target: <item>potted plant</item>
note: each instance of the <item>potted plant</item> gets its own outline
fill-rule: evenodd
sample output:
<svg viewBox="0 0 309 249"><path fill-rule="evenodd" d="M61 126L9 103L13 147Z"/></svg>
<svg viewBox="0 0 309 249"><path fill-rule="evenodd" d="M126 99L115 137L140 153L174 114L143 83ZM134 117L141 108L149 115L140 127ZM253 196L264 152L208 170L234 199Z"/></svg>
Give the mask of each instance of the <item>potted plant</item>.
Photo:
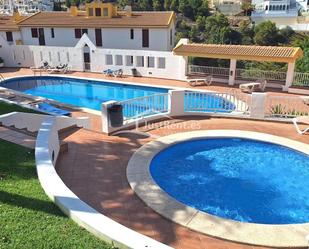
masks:
<svg viewBox="0 0 309 249"><path fill-rule="evenodd" d="M4 61L2 57L0 57L0 67L4 67Z"/></svg>

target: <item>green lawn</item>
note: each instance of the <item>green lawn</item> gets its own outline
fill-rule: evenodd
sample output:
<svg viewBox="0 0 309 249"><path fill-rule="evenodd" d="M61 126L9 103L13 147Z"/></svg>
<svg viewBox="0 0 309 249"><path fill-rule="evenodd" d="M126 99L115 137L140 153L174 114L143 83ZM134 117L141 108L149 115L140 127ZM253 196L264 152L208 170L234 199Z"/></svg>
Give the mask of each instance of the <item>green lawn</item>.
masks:
<svg viewBox="0 0 309 249"><path fill-rule="evenodd" d="M112 247L108 245L77 225L60 211L48 198L43 191L37 178L34 157L34 151L2 140L0 140L0 249L15 249L19 248L26 249L43 249L56 248L63 249L67 248L72 249L79 248L83 249L100 248L107 249Z"/></svg>
<svg viewBox="0 0 309 249"><path fill-rule="evenodd" d="M2 101L0 101L0 115L15 111L19 112L36 113L41 113L36 111L35 111L31 109L25 108L19 106L14 104L10 104Z"/></svg>

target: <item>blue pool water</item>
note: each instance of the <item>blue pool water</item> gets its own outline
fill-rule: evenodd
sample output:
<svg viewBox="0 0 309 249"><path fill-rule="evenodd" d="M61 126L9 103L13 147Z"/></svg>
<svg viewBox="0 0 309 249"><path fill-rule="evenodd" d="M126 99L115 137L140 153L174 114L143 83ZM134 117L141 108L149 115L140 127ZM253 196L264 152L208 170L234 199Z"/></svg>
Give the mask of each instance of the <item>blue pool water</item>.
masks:
<svg viewBox="0 0 309 249"><path fill-rule="evenodd" d="M9 80L5 82L3 86L15 90L36 96L40 96L75 106L97 110L101 110L101 103L111 100L121 101L134 98L152 95L155 94L168 92L168 89L152 87L137 86L125 84L116 84L107 82L91 81L79 79L59 77L42 77L38 78L32 77L24 78Z"/></svg>
<svg viewBox="0 0 309 249"><path fill-rule="evenodd" d="M81 79L60 77L44 76L42 77L29 77L10 79L0 85L4 87L36 96L39 96L58 101L64 103L79 107L83 107L100 111L102 102L105 102L110 100L121 101L147 96L167 93L169 89L156 87L137 86L135 85L114 83ZM211 111L216 109L220 112L230 112L234 106L232 103L221 97L212 95L202 97L190 96L185 98L184 110L187 105L200 111ZM124 107L124 115L128 117L136 115L136 111L142 113L149 109L149 104L153 104L153 100L145 100L141 101L136 101L134 111ZM153 109L157 110L167 109L168 102L167 98L161 97L157 99L156 104Z"/></svg>
<svg viewBox="0 0 309 249"><path fill-rule="evenodd" d="M309 222L309 156L282 146L247 139L229 138L219 138L188 141L171 146L157 154L152 161L150 168L151 175L158 185L171 196L184 204L217 216L243 222L267 224L288 224Z"/></svg>

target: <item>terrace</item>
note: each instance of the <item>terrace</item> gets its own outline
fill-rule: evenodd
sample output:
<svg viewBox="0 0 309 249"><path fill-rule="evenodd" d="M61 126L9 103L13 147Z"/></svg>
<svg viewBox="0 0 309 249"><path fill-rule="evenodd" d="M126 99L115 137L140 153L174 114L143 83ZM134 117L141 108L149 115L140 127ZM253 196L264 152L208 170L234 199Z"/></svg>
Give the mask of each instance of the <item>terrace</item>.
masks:
<svg viewBox="0 0 309 249"><path fill-rule="evenodd" d="M244 244L213 237L203 233L197 232L168 220L151 209L137 196L128 183L126 171L128 162L137 149L149 142L153 141L160 137L178 133L196 130L236 130L260 132L288 138L309 145L308 135L299 136L290 122L292 117L297 116L301 113L308 115L309 111L308 106L304 103L302 95L281 92L278 88L267 88L266 93L245 94L240 91L237 85L228 85L222 82L216 82L210 86L203 86L191 87L185 81L139 77L131 77L127 76L116 80L122 82L133 82L153 86L166 86L177 88L165 95L164 106L159 111L164 110L164 118L168 121L152 120L150 126L144 123L149 117L149 113L126 117L126 126L120 127L111 127L108 121L108 116L104 116L104 112L89 113L79 109L70 109L73 117L86 117L90 118L91 127L70 128L60 133L59 138L61 144L67 143L67 151L60 151L55 166L56 171L65 185L80 199L99 213L135 231L174 248L266 248L277 247L276 242L286 246L289 242L289 236L283 238L281 237L264 244L264 247ZM187 92L191 90L203 92L193 93L201 101L210 96L219 96L235 104L233 111L238 111L237 115L221 114L222 109L211 110L215 113L201 112L200 106L185 104L189 93L184 91L185 87ZM214 75L219 70L217 74L228 80L229 71L218 69L190 66L189 69L191 73L202 72ZM18 76L33 75L32 71L24 68L18 69L1 69L1 73L5 78ZM71 72L70 76L104 80L111 80L97 73ZM133 108L133 113L141 100L134 99L128 102L116 102L126 108ZM224 233L227 237L237 233L237 229L223 226ZM138 117L143 120L138 128L132 127ZM112 132L110 136L101 132L105 121L106 132ZM148 103L149 99L154 100L152 96L141 98ZM75 209L70 215L75 219ZM43 184L45 191L52 191ZM224 110L229 111L231 107L227 105ZM276 110L276 106L281 106L282 110ZM64 204L60 198L58 205ZM286 75L281 78L284 84ZM115 239L108 240L116 244ZM299 243L298 247L305 247ZM59 132L52 131L54 135ZM118 135L113 133L119 131Z"/></svg>

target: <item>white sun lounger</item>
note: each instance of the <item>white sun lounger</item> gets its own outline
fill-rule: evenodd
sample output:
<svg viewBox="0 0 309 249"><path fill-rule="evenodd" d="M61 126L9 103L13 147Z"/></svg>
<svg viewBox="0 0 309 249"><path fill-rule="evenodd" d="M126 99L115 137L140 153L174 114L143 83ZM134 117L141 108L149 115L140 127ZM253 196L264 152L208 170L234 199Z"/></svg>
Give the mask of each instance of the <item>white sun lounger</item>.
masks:
<svg viewBox="0 0 309 249"><path fill-rule="evenodd" d="M309 132L309 127L308 127L304 129L302 129L300 128L298 123L303 123L307 125L309 125L309 116L302 116L298 117L292 119L294 120L292 120L297 132L302 135L302 134L306 134L304 133Z"/></svg>
<svg viewBox="0 0 309 249"><path fill-rule="evenodd" d="M187 79L187 81L191 87L192 86L203 85L209 86L211 85L213 80L212 76L208 76L205 78L199 78Z"/></svg>
<svg viewBox="0 0 309 249"><path fill-rule="evenodd" d="M240 91L251 93L256 89L258 89L262 91L264 91L266 87L267 82L266 80L262 80L260 81L247 83L241 84L240 83L239 88L242 90Z"/></svg>

